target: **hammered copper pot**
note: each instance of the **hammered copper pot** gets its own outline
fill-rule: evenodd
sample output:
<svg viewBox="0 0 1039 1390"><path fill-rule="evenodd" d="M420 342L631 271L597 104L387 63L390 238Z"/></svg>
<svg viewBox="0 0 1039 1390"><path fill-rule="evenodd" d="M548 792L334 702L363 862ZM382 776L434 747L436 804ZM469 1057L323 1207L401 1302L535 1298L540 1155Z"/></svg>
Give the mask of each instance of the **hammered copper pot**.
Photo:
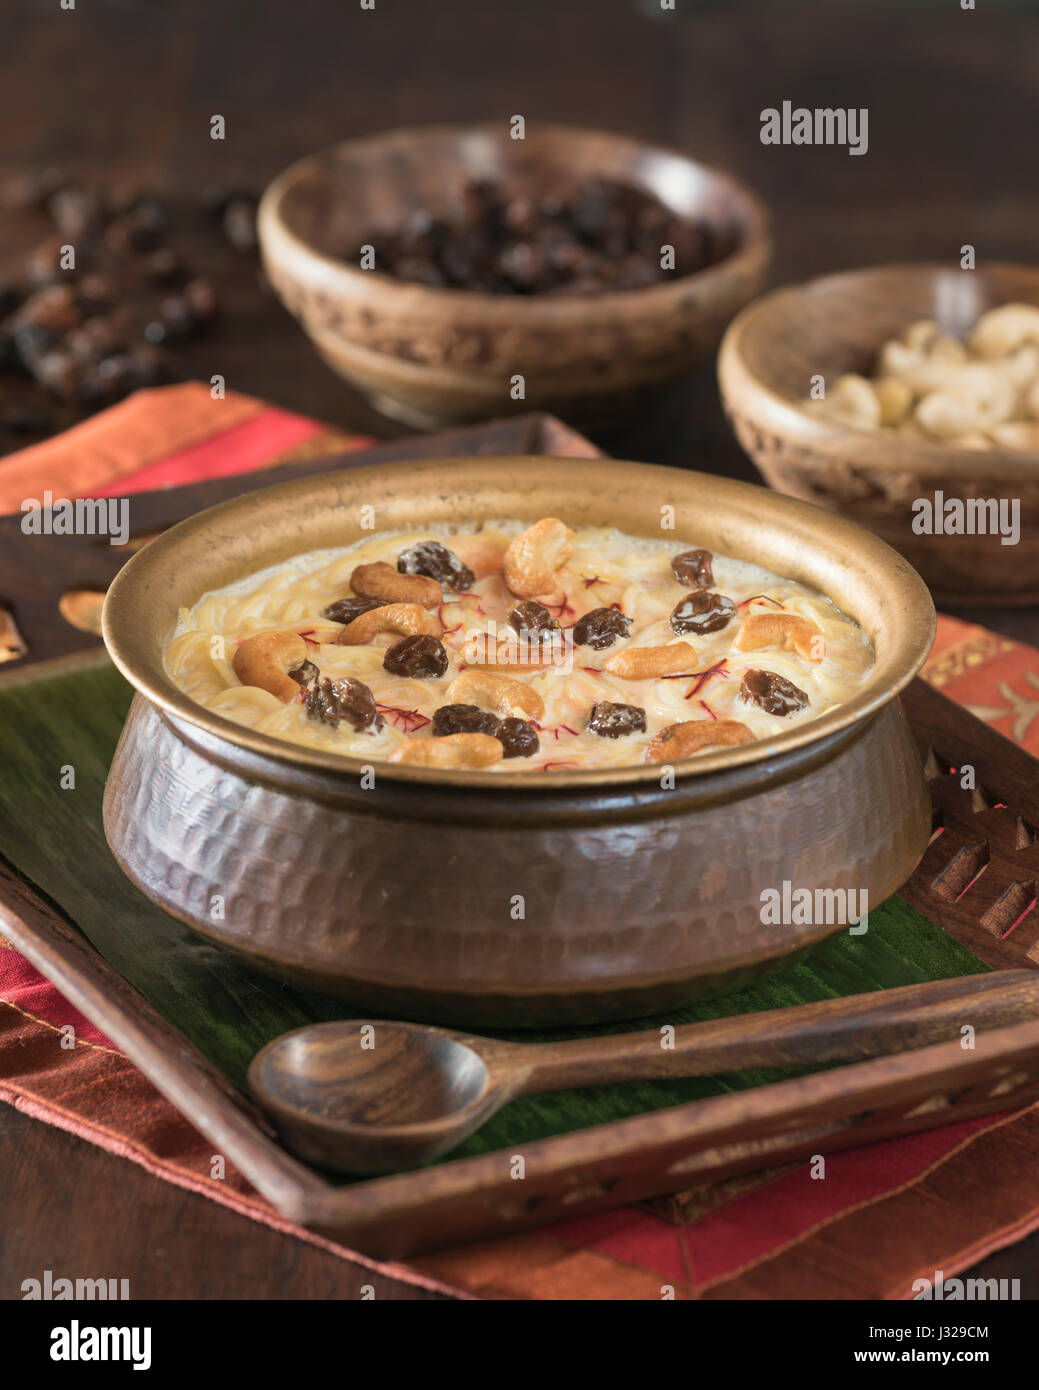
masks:
<svg viewBox="0 0 1039 1390"><path fill-rule="evenodd" d="M917 751L896 695L924 661L933 639L934 611L922 581L894 551L853 524L762 489L696 473L615 461L486 458L397 464L323 475L247 494L173 527L130 560L112 585L104 609L104 636L114 660L138 691L109 775L105 799L105 832L121 866L149 897L194 928L276 974L343 996L365 1011L470 1026L584 1023L638 1016L747 981L846 927L831 923L774 926L760 921L763 889L865 889L876 907L910 875L930 836L929 800ZM380 530L553 514L575 526L613 524L635 534L660 537L661 507L675 509L674 535L755 562L819 588L862 624L876 647L876 671L856 697L817 720L751 745L711 751L676 766L674 789L662 787L659 766L549 773L440 772L379 762L372 788L362 786L362 763L260 735L193 704L165 675L161 653L178 613L207 591L298 553L358 541L365 506L373 506Z"/></svg>

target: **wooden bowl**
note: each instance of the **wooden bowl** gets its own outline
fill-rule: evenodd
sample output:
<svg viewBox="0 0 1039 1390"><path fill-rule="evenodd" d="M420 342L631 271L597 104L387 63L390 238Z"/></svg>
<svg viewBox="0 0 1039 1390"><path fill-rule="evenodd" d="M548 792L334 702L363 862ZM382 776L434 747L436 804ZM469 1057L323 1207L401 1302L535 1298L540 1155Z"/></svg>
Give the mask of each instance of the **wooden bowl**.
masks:
<svg viewBox="0 0 1039 1390"><path fill-rule="evenodd" d="M235 498L172 528L131 558L107 591L103 631L111 656L138 691L111 769L105 795L105 834L122 867L150 898L209 938L239 951L263 968L343 996L373 1013L470 1026L553 1024L638 1016L743 982L843 929L836 922L762 924L761 893L765 888L865 889L876 906L910 875L931 834L929 801L920 761L896 695L926 658L933 639L934 611L924 584L891 549L856 526L760 488L691 472L612 461L484 458L385 465L308 478ZM826 592L864 627L876 648L875 672L848 704L774 737L677 763L671 790L653 766L542 773L441 772L380 762L371 788L361 761L287 743L231 722L193 703L165 674L161 653L182 606L192 606L203 593L299 553L361 539L361 508L372 506L385 529L554 513L576 526L612 525L658 539L661 504L676 508L676 534L731 556L750 558ZM522 921L510 911L517 893L525 900Z"/></svg>
<svg viewBox="0 0 1039 1390"><path fill-rule="evenodd" d="M616 419L644 404L648 392L680 377L711 354L729 320L762 286L770 249L766 211L756 196L734 178L682 156L612 134L553 126L539 127L521 141L511 139L503 122L481 126L435 126L401 130L345 143L293 165L270 184L259 206L258 229L267 275L326 361L385 413L422 428L544 408L571 420ZM698 273L645 289L594 296L511 296L422 287L339 260L334 249L362 241L373 227L402 225L417 209L450 210L468 179L487 178L535 192L557 176L609 178L647 190L677 212L706 221L732 250L722 261ZM517 373L525 379L525 398L513 400L510 384Z"/></svg>
<svg viewBox="0 0 1039 1390"><path fill-rule="evenodd" d="M846 371L869 375L879 348L916 320L933 319L947 332L962 337L985 310L1014 300L1039 305L1039 267L997 264L970 272L932 264L905 264L865 269L826 277L766 294L742 312L727 330L718 359L723 402L741 443L772 487L857 520L901 552L925 578L938 602L953 605L1029 604L1039 602L1039 454L1001 449L969 450L842 426L810 414L802 408L813 375L820 372L829 383ZM998 535L918 535L912 530L914 500L942 493L945 499L989 498L1020 502L1020 543L1003 546Z"/></svg>

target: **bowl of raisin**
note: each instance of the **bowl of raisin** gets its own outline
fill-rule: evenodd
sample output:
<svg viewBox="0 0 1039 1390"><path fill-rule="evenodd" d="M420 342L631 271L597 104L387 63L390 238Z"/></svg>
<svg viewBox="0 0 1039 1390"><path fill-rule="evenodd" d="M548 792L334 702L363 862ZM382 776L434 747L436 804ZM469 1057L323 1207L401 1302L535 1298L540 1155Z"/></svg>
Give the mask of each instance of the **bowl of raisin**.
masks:
<svg viewBox="0 0 1039 1390"><path fill-rule="evenodd" d="M576 420L610 421L629 415L711 355L729 321L762 286L771 249L766 209L754 193L733 177L680 154L622 136L567 127L540 126L517 137L515 125L503 121L485 125L420 127L350 141L296 163L273 181L261 201L257 227L266 270L275 289L326 361L384 413L421 429L542 409Z"/></svg>

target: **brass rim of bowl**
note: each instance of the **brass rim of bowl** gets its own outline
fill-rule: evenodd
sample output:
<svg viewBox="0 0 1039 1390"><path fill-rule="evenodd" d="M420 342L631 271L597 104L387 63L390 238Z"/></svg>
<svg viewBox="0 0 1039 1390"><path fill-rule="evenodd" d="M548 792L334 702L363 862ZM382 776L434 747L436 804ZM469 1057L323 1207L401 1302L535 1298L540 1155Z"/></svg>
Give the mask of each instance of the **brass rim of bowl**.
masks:
<svg viewBox="0 0 1039 1390"><path fill-rule="evenodd" d="M325 290L342 289L361 301L375 297L385 306L398 296L402 313L420 299L443 306L451 305L480 315L543 323L558 319L572 325L575 316L591 319L620 310L624 305L666 303L672 296L738 271L754 272L769 255L770 218L766 203L747 185L725 170L693 160L679 151L608 132L556 124L539 127L537 135L547 140L594 137L609 140L677 161L728 188L748 222L737 248L715 264L659 285L587 296L515 296L411 283L375 270L365 272L320 250L291 230L282 216L282 201L296 183L341 151L411 139L434 132L460 135L500 134L501 124L489 123L443 124L397 128L372 136L342 142L294 162L271 182L261 197L257 215L258 233L266 255L275 242L291 257L296 274L306 280L308 267L320 266Z"/></svg>
<svg viewBox="0 0 1039 1390"><path fill-rule="evenodd" d="M197 703L175 685L163 666L163 651L182 607L191 607L206 593L302 553L345 546L373 535L352 518L362 506L374 505L383 531L447 525L463 528L496 518L562 515L572 526L614 526L636 536L687 540L729 557L747 559L818 589L863 626L875 647L875 668L866 685L848 701L814 720L750 744L707 752L673 765L677 781L779 756L847 728L877 711L912 679L930 652L937 619L924 581L898 553L858 525L809 504L745 483L684 470L612 460L591 461L542 457L484 457L387 464L313 476L247 493L199 513L158 536L129 559L108 590L102 617L103 639L116 666L139 692L168 715L207 731L221 742L294 766L355 780L371 760L307 748L232 722ZM378 777L408 783L553 792L660 785L661 767L654 764L554 772L437 771L378 760ZM674 529L662 533L659 523L661 504L674 506Z"/></svg>
<svg viewBox="0 0 1039 1390"><path fill-rule="evenodd" d="M927 477L962 473L970 478L1006 476L1012 479L1035 479L1039 452L994 447L985 451L951 448L937 441L913 440L827 422L804 411L798 401L769 387L746 363L743 343L757 331L759 317L784 298L792 301L821 287L837 287L866 278L880 271L929 276L939 272L955 274L949 265L935 262L903 262L856 269L785 286L758 297L732 320L722 339L718 359L718 380L727 410L747 416L752 423L807 449L846 458L849 445L854 443L858 465L882 471L913 472ZM999 261L974 272L980 277L996 277L1003 271L1031 275L1039 292L1039 266Z"/></svg>

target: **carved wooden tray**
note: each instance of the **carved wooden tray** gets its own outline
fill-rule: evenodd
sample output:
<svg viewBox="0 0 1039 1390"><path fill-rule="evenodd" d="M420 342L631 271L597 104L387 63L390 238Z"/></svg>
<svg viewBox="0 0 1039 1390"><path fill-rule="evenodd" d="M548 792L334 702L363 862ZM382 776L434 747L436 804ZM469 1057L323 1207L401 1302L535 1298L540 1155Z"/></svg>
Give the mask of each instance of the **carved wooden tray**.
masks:
<svg viewBox="0 0 1039 1390"><path fill-rule="evenodd" d="M447 1161L431 1168L340 1187L288 1156L253 1103L105 959L55 904L0 860L0 931L80 1008L280 1211L300 1223L373 1255L392 1257L513 1231L688 1188L719 1178L1019 1106L1039 1097L1039 1021L978 1035L976 1051L964 1052L956 1040L913 1052L719 1095L523 1144L526 1179L513 1180L510 1148ZM919 680L903 696L928 767L936 808L936 836L901 896L988 966L1039 965L1039 916L1033 907L1039 870L1039 781L1036 760ZM12 610L29 650L7 668L19 683L79 661L85 671L106 661L91 634L54 623L54 604L70 585L104 587L122 558L90 551L90 537L77 545L86 567L77 567L73 538L63 538L61 566L38 587L39 567L11 555L17 518L0 520L0 599ZM534 417L286 469L147 495L136 504L136 530L155 531L220 498L295 473L421 453L508 452L592 453L590 445L547 417ZM971 764L976 788L965 790L959 770Z"/></svg>

